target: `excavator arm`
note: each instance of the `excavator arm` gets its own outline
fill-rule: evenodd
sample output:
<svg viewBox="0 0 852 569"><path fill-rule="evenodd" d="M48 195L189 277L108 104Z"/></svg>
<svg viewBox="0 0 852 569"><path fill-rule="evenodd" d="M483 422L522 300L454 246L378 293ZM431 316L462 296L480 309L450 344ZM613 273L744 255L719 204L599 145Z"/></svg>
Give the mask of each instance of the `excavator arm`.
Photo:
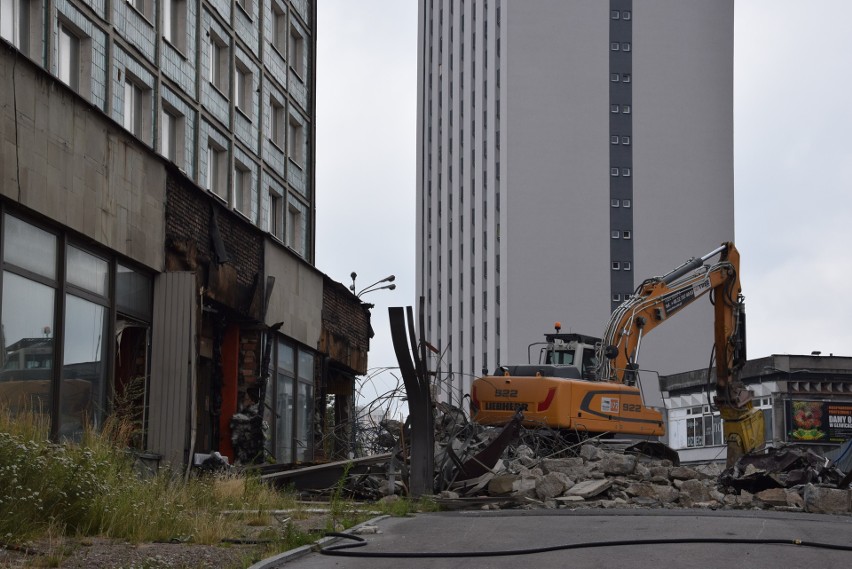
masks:
<svg viewBox="0 0 852 569"><path fill-rule="evenodd" d="M638 373L638 357L643 337L697 299L709 293L714 304L715 323L714 328L716 383L716 404L724 421L724 432L728 447L728 465L733 464L738 457L758 447L764 440L764 425L762 413L752 407L752 394L738 379L739 370L745 362L745 313L739 278L739 254L733 244L728 242L704 256L690 260L664 276L648 279L639 286L634 294L614 311L606 328L598 359L600 363L598 378L633 385ZM719 260L711 265L704 263L719 254Z"/></svg>

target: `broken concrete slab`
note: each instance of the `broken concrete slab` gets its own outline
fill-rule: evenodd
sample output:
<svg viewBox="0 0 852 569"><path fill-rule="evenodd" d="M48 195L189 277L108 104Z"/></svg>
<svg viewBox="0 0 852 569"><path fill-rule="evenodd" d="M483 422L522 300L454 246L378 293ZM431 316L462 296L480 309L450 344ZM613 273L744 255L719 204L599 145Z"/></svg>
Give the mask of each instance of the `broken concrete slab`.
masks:
<svg viewBox="0 0 852 569"><path fill-rule="evenodd" d="M605 475L628 475L634 472L636 465L636 457L633 455L616 454L612 453L606 453L601 461L601 467Z"/></svg>
<svg viewBox="0 0 852 569"><path fill-rule="evenodd" d="M850 490L844 490L822 487L811 484L807 484L804 489L804 494L803 498L805 511L815 513L848 513L852 508L852 504L850 501Z"/></svg>
<svg viewBox="0 0 852 569"><path fill-rule="evenodd" d="M566 495L573 496L580 496L585 499L599 495L608 489L612 486L612 481L607 479L603 479L599 480L588 480L580 482L576 484L566 492Z"/></svg>
<svg viewBox="0 0 852 569"><path fill-rule="evenodd" d="M542 500L548 500L556 497L562 495L565 490L574 486L574 482L570 480L566 474L559 472L550 472L537 480L535 486L536 496Z"/></svg>

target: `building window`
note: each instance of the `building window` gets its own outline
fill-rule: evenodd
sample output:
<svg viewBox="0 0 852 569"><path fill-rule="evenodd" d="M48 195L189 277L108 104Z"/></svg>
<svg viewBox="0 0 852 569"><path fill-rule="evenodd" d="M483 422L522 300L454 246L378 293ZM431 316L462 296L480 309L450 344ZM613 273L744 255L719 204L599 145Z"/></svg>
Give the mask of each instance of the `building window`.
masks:
<svg viewBox="0 0 852 569"><path fill-rule="evenodd" d="M223 199L227 200L226 181L226 157L224 149L212 140L209 140L207 150L207 189Z"/></svg>
<svg viewBox="0 0 852 569"><path fill-rule="evenodd" d="M277 460L284 463L293 461L293 426L295 379L295 349L291 346L279 341L277 347L275 386L274 392L275 398L273 405L267 406L273 411L271 424L275 425L273 433L274 448L273 453Z"/></svg>
<svg viewBox="0 0 852 569"><path fill-rule="evenodd" d="M271 39L271 43L273 47L279 54L283 55L286 49L288 38L288 31L285 11L275 2L273 2L271 11L272 15L271 29L272 33Z"/></svg>
<svg viewBox="0 0 852 569"><path fill-rule="evenodd" d="M616 271L620 270L621 267L620 262L612 262L611 265L612 270L615 271Z"/></svg>
<svg viewBox="0 0 852 569"><path fill-rule="evenodd" d="M241 62L237 61L234 76L234 90L235 104L237 108L250 118L253 111L251 103L253 91L252 78L252 74Z"/></svg>
<svg viewBox="0 0 852 569"><path fill-rule="evenodd" d="M269 138L278 148L284 150L286 134L285 127L286 129L285 111L283 106L274 98L270 96L270 123Z"/></svg>
<svg viewBox="0 0 852 569"><path fill-rule="evenodd" d="M249 217L251 210L252 178L252 173L246 166L235 161L233 173L233 186L232 207Z"/></svg>
<svg viewBox="0 0 852 569"><path fill-rule="evenodd" d="M312 439L313 431L314 403L314 354L299 349L297 376L296 411L296 430L294 440L296 448L296 461L302 462L313 460L313 443Z"/></svg>
<svg viewBox="0 0 852 569"><path fill-rule="evenodd" d="M125 74L126 78L124 84L124 107L123 126L138 138L143 138L144 98L145 100L143 89Z"/></svg>
<svg viewBox="0 0 852 569"><path fill-rule="evenodd" d="M295 29L297 28L291 26L289 36L289 65L299 77L303 77L304 71L304 41L303 36Z"/></svg>
<svg viewBox="0 0 852 569"><path fill-rule="evenodd" d="M163 0L162 8L163 14L163 26L162 30L164 39L181 52L186 52L187 43L186 24L186 0Z"/></svg>
<svg viewBox="0 0 852 569"><path fill-rule="evenodd" d="M687 448L692 448L723 444L722 429L722 418L717 414L702 413L702 407L696 407L687 410L687 413L694 416L687 417L686 423L687 429Z"/></svg>
<svg viewBox="0 0 852 569"><path fill-rule="evenodd" d="M626 240L628 240L632 239L632 233L630 230L626 230L622 232L622 238Z"/></svg>
<svg viewBox="0 0 852 569"><path fill-rule="evenodd" d="M129 5L148 20L152 20L154 4L154 0L126 0Z"/></svg>
<svg viewBox="0 0 852 569"><path fill-rule="evenodd" d="M619 176L619 169L615 167L614 167L612 168L611 169L611 176L615 177Z"/></svg>
<svg viewBox="0 0 852 569"><path fill-rule="evenodd" d="M283 196L271 187L268 191L268 207L267 230L274 236L279 239L283 239Z"/></svg>
<svg viewBox="0 0 852 569"><path fill-rule="evenodd" d="M161 154L177 165L179 168L183 169L185 162L185 118L177 111L173 108L164 104L161 113Z"/></svg>
<svg viewBox="0 0 852 569"><path fill-rule="evenodd" d="M0 0L0 36L8 41L24 52L28 53L29 33L29 0Z"/></svg>
<svg viewBox="0 0 852 569"><path fill-rule="evenodd" d="M611 238L614 239L619 239L620 237L620 231L618 230L612 230L611 233Z"/></svg>
<svg viewBox="0 0 852 569"><path fill-rule="evenodd" d="M290 115L288 123L288 132L289 156L296 164L301 165L303 164L304 156L304 144L305 144L302 124L294 117Z"/></svg>
<svg viewBox="0 0 852 569"><path fill-rule="evenodd" d="M209 74L208 79L213 86L223 94L227 94L228 61L227 46L224 41L218 38L215 34L211 33L210 38L209 65Z"/></svg>
<svg viewBox="0 0 852 569"><path fill-rule="evenodd" d="M302 231L302 211L292 203L288 205L287 212L287 234L286 245L295 250L299 249L298 245L299 243Z"/></svg>
<svg viewBox="0 0 852 569"><path fill-rule="evenodd" d="M81 66L80 55L80 38L74 33L64 24L60 24L58 34L59 34L57 59L58 73L59 78L70 87L76 91L79 91L80 83Z"/></svg>
<svg viewBox="0 0 852 569"><path fill-rule="evenodd" d="M622 200L622 206L625 208L631 208L632 202L633 201L629 199L626 199Z"/></svg>
<svg viewBox="0 0 852 569"><path fill-rule="evenodd" d="M18 400L33 413L42 414L49 420L52 438L78 440L89 425L99 429L108 409L108 394L119 391L130 377L146 377L147 342L138 342L142 350L125 349L124 338L132 336L132 331L126 331L114 343L106 341L110 313L123 310L122 300L132 296L147 302L137 303L138 320L150 321L150 278L135 272L134 290L130 292L127 280L122 278L124 268L79 247L65 243L67 237L50 233L12 216L4 215L3 220L2 334L5 366L3 373L5 398ZM114 372L108 372L107 364L111 349L119 350L128 359L142 364L119 364L116 357ZM62 346L62 358L58 361L56 345ZM64 269L59 272L57 260L64 259ZM118 301L112 302L113 289ZM114 384L106 385L110 376ZM51 405L58 398L58 405Z"/></svg>

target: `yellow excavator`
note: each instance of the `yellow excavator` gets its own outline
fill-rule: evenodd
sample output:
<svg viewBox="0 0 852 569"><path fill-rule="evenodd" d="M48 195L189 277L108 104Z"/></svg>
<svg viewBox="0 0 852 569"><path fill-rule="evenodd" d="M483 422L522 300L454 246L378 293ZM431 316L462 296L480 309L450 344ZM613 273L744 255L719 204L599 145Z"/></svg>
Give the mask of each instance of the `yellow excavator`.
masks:
<svg viewBox="0 0 852 569"><path fill-rule="evenodd" d="M637 287L636 291L612 313L602 339L578 334L562 334L558 325L554 334L546 334L546 347L542 349L537 364L500 366L496 372L476 379L471 387L471 416L475 422L485 425L505 425L521 409L526 426L543 426L584 435L608 434L653 437L665 434L661 412L644 405L637 383L639 352L644 335L665 322L686 306L708 293L714 305L715 395L714 403L722 416L725 439L728 447L727 460L730 466L740 456L757 448L764 442L763 414L752 406L752 393L738 380L738 373L745 361L745 312L739 277L739 254L732 242L726 242L706 255L689 260L664 276L647 279ZM718 255L715 263L706 263Z"/></svg>

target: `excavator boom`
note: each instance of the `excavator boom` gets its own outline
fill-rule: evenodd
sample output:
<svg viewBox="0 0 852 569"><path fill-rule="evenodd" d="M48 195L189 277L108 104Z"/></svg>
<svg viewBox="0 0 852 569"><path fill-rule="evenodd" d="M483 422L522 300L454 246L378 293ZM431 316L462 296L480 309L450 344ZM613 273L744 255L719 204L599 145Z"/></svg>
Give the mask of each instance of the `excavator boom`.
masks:
<svg viewBox="0 0 852 569"><path fill-rule="evenodd" d="M690 260L664 276L648 279L638 287L636 293L614 311L606 328L599 356L598 378L633 385L638 373L638 358L643 336L693 302L709 292L714 303L714 331L716 404L724 421L724 430L728 448L728 464L732 464L740 456L760 446L764 440L763 415L752 406L752 393L745 388L738 379L738 373L745 361L745 312L739 277L739 254L733 243L728 242L704 256ZM710 265L704 263L717 255L720 260Z"/></svg>

